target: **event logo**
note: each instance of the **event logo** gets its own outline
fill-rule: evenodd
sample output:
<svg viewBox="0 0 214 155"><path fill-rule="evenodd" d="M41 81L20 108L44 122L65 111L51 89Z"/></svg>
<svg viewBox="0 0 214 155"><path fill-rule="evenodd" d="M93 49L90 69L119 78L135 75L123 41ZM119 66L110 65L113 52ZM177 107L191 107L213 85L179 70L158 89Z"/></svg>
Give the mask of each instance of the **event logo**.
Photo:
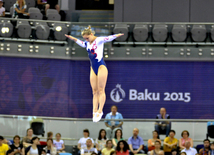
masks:
<svg viewBox="0 0 214 155"><path fill-rule="evenodd" d="M122 89L120 84L117 84L116 87L117 88L115 88L111 91L110 96L112 100L113 101L117 103L121 102L123 99L124 97L125 99L125 91Z"/></svg>

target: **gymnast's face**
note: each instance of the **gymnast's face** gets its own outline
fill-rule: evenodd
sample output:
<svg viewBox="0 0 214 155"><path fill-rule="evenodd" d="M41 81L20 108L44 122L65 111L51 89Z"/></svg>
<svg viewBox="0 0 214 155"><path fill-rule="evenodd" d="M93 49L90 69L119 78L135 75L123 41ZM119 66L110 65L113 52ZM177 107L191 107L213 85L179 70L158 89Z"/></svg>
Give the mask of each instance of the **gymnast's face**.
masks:
<svg viewBox="0 0 214 155"><path fill-rule="evenodd" d="M88 42L92 42L94 37L94 35L92 34L88 35L83 35L83 38Z"/></svg>

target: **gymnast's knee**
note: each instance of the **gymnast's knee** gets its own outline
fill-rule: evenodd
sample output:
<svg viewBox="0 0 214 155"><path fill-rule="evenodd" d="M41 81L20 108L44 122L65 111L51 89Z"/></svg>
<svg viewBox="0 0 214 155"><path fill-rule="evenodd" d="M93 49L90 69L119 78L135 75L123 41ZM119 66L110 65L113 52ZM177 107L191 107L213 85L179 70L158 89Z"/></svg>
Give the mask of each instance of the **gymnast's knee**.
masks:
<svg viewBox="0 0 214 155"><path fill-rule="evenodd" d="M98 88L98 94L105 94L104 88Z"/></svg>
<svg viewBox="0 0 214 155"><path fill-rule="evenodd" d="M94 95L98 95L99 93L98 89L92 89L92 94Z"/></svg>

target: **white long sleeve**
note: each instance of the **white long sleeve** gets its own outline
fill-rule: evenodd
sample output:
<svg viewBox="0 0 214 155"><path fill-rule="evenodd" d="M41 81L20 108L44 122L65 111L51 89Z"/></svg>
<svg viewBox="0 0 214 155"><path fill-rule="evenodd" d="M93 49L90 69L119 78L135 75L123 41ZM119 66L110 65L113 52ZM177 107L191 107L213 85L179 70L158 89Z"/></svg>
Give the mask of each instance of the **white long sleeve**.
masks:
<svg viewBox="0 0 214 155"><path fill-rule="evenodd" d="M110 42L117 38L117 36L115 35L109 35L111 36L103 37L99 37L101 42L103 43Z"/></svg>
<svg viewBox="0 0 214 155"><path fill-rule="evenodd" d="M84 48L86 48L86 46L85 42L81 41L82 40L77 39L76 43L80 46Z"/></svg>

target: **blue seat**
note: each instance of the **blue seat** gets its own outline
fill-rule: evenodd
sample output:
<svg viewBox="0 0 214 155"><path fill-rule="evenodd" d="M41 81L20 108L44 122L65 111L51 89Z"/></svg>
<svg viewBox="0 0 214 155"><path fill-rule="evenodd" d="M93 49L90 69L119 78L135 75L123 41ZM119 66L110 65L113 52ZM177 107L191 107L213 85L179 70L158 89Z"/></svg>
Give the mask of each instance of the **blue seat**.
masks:
<svg viewBox="0 0 214 155"><path fill-rule="evenodd" d="M59 155L73 155L70 153L59 153Z"/></svg>
<svg viewBox="0 0 214 155"><path fill-rule="evenodd" d="M202 144L198 144L196 147L197 152L199 152L200 149L204 147L204 145Z"/></svg>
<svg viewBox="0 0 214 155"><path fill-rule="evenodd" d="M14 144L14 141L13 140L9 140L11 144Z"/></svg>
<svg viewBox="0 0 214 155"><path fill-rule="evenodd" d="M207 126L214 125L214 122L207 122Z"/></svg>

